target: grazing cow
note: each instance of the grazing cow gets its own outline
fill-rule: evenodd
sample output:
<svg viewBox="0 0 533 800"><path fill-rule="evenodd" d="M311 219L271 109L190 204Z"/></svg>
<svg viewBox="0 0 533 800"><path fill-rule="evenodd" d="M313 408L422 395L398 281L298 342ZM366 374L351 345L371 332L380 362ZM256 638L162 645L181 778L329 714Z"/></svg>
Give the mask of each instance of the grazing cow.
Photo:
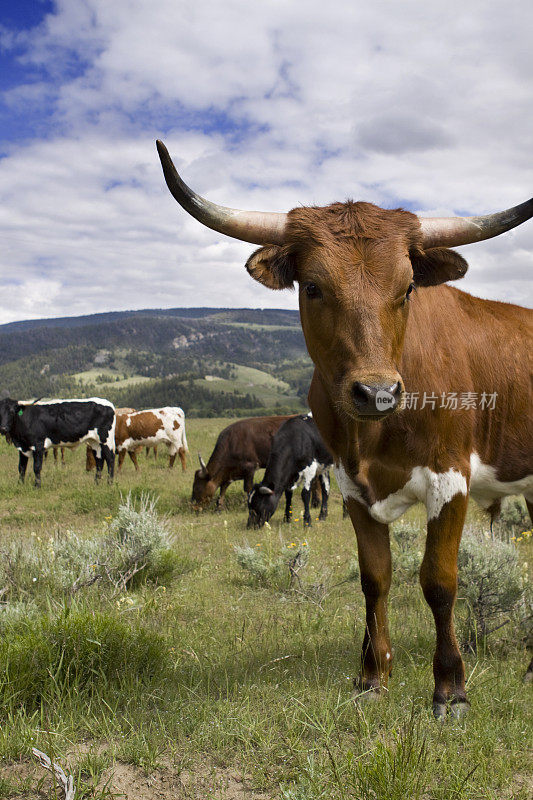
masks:
<svg viewBox="0 0 533 800"><path fill-rule="evenodd" d="M481 217L422 218L403 210L383 210L369 203L339 202L324 208L297 208L286 214L239 211L210 203L192 192L180 179L163 143L157 143L169 191L190 214L209 227L239 239L264 245L249 258L246 267L252 277L273 290L298 284L301 320L307 347L316 367L308 399L319 429L334 458L337 478L356 532L362 585L366 601L366 624L358 689L376 694L387 684L392 662L386 604L391 580L389 525L414 503L423 502L427 510L427 541L419 579L436 624L433 708L435 716L442 719L449 709L458 716L468 709L463 665L454 630L453 614L457 591L457 556L469 494L487 509L503 495L523 493L533 514L533 421L532 408L533 312L514 305L479 299L445 284L464 276L468 263L449 247L468 244L501 234L533 217L533 199L506 211Z"/></svg>
<svg viewBox="0 0 533 800"><path fill-rule="evenodd" d="M152 409L117 415L116 436L116 445L119 458L118 467L120 473L126 453L128 453L137 471L139 470L136 454L139 448L145 446L151 446L162 443L167 445L169 456L169 468L173 467L176 455L179 455L183 471L186 471L186 456L188 449L185 428L185 418L183 410L178 407L165 407L158 409Z"/></svg>
<svg viewBox="0 0 533 800"><path fill-rule="evenodd" d="M254 473L257 469L265 467L269 456L274 436L282 424L288 420L291 416L271 416L241 419L223 429L219 435L215 447L206 465L199 453L200 469L195 472L192 493L192 502L195 510L199 510L209 504L220 486L220 492L216 502L216 510L220 512L223 507L227 488L234 481L243 480L246 495L252 490Z"/></svg>
<svg viewBox="0 0 533 800"><path fill-rule="evenodd" d="M311 526L310 504L312 480L318 477L322 491L322 499L319 519L325 519L327 515L327 505L329 490L329 475L327 470L332 464L332 458L324 444L311 414L291 418L280 427L274 438L263 479L259 484L255 484L247 499L249 512L248 527L262 527L273 515L284 492L286 501L284 520L290 523L292 514L292 493L299 485L303 484L301 495L304 506L303 526Z"/></svg>
<svg viewBox="0 0 533 800"><path fill-rule="evenodd" d="M41 471L44 453L55 446L73 448L86 441L93 450L96 464L95 481L99 482L105 461L108 471L108 481L112 483L114 472L115 429L114 406L108 401L100 398L43 401L29 405L10 399L0 400L0 431L19 451L19 480L24 481L29 456L33 453L33 465L36 488L41 486Z"/></svg>

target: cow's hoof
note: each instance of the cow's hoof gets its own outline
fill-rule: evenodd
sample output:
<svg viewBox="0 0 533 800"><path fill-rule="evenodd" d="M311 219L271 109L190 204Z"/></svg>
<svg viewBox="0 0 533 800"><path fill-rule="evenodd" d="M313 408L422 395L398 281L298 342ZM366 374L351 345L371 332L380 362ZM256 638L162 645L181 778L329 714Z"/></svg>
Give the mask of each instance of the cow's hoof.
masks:
<svg viewBox="0 0 533 800"><path fill-rule="evenodd" d="M450 708L450 715L453 720L457 721L463 719L466 715L470 709L470 705L468 701L464 700L458 700L451 703Z"/></svg>
<svg viewBox="0 0 533 800"><path fill-rule="evenodd" d="M449 706L445 703L439 702L433 702L433 715L436 720L443 721L445 720L448 712L450 717L453 721L458 721L464 718L470 709L470 705L468 701L464 700L458 700L456 701L452 701Z"/></svg>
<svg viewBox="0 0 533 800"><path fill-rule="evenodd" d="M327 513L325 514L320 514L318 518L319 521L323 521L327 519Z"/></svg>

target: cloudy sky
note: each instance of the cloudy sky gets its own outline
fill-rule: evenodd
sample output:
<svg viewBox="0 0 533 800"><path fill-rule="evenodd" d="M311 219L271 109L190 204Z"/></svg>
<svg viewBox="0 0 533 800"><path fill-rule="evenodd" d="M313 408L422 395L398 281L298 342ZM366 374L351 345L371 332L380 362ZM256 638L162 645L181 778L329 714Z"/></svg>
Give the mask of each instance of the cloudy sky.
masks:
<svg viewBox="0 0 533 800"><path fill-rule="evenodd" d="M200 306L298 307L295 293L271 293L249 279L242 265L253 248L205 229L181 210L166 189L153 142L163 138L186 182L209 199L235 207L284 211L300 204L323 204L349 198L368 200L390 208L400 205L423 215L482 214L520 203L533 195L533 47L533 5L527 0L414 1L310 0L156 0L15 0L2 4L0 28L0 321L151 307ZM533 305L533 221L495 240L461 248L471 267L463 287L478 295Z"/></svg>

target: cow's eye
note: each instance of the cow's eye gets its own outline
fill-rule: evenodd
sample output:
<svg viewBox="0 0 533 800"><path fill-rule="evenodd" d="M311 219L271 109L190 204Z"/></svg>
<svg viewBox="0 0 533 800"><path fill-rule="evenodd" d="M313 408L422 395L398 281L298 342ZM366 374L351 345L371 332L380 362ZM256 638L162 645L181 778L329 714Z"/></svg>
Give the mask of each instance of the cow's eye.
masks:
<svg viewBox="0 0 533 800"><path fill-rule="evenodd" d="M319 287L314 283L308 283L304 285L304 289L308 297L312 299L318 299L322 298L322 293Z"/></svg>
<svg viewBox="0 0 533 800"><path fill-rule="evenodd" d="M415 284L413 283L411 283L408 288L403 302L404 304L408 301L409 297L415 288Z"/></svg>

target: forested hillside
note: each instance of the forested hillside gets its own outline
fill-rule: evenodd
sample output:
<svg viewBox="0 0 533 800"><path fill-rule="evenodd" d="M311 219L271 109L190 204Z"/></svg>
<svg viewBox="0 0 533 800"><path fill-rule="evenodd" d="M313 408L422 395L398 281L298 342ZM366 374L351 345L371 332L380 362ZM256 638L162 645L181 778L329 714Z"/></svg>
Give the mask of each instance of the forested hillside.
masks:
<svg viewBox="0 0 533 800"><path fill-rule="evenodd" d="M198 308L117 312L74 318L27 321L0 326L0 394L19 398L105 396L120 406L144 407L180 404L189 416L243 415L297 411L305 408L312 367L306 352L297 312L281 310L225 309Z"/></svg>

